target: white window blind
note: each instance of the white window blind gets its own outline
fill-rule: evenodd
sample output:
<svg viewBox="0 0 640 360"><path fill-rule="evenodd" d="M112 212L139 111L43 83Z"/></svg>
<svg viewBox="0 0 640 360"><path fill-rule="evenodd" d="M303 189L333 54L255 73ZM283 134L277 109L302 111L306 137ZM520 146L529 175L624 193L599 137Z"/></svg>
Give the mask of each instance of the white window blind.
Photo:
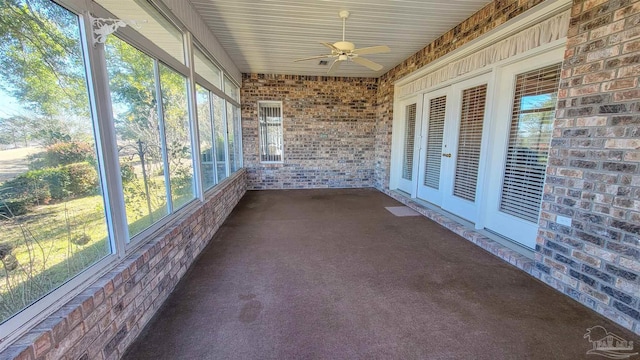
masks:
<svg viewBox="0 0 640 360"><path fill-rule="evenodd" d="M501 197L500 207L501 211L532 222L537 222L540 208L549 148L560 76L561 64L557 64L521 74L516 76L512 116Z"/></svg>
<svg viewBox="0 0 640 360"><path fill-rule="evenodd" d="M416 103L407 106L405 112L406 116L405 123L405 130L404 153L402 176L405 179L411 181L412 179L413 160L414 150L415 125L416 123Z"/></svg>
<svg viewBox="0 0 640 360"><path fill-rule="evenodd" d="M475 201L479 161L480 157L481 144L486 98L487 84L463 90L461 110L461 116L456 163L454 186L453 194L458 197L471 201Z"/></svg>
<svg viewBox="0 0 640 360"><path fill-rule="evenodd" d="M443 96L431 99L429 105L427 142L426 149L424 185L435 189L439 189L441 163L444 125L445 121L446 96Z"/></svg>
<svg viewBox="0 0 640 360"><path fill-rule="evenodd" d="M281 102L258 102L259 114L259 129L260 151L260 156L261 162L283 162L283 132Z"/></svg>

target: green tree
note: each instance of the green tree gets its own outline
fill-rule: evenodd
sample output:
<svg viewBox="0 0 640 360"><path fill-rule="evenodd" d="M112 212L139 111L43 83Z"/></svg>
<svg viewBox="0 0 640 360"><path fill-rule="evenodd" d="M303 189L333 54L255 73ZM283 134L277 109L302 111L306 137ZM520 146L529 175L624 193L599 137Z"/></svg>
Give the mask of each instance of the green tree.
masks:
<svg viewBox="0 0 640 360"><path fill-rule="evenodd" d="M51 118L56 116L74 114L87 117L89 113L84 71L77 17L48 0L0 0L0 79L0 88L17 99L23 107L38 115Z"/></svg>
<svg viewBox="0 0 640 360"><path fill-rule="evenodd" d="M24 116L14 116L0 120L0 144L13 145L17 148L20 144L27 146L29 141L32 137L32 121Z"/></svg>
<svg viewBox="0 0 640 360"><path fill-rule="evenodd" d="M106 48L107 68L109 76L109 82L114 109L114 120L119 136L126 140L134 141L142 140L153 156L159 156L160 148L158 121L156 102L154 68L154 62L152 58L116 37L110 36L107 40Z"/></svg>

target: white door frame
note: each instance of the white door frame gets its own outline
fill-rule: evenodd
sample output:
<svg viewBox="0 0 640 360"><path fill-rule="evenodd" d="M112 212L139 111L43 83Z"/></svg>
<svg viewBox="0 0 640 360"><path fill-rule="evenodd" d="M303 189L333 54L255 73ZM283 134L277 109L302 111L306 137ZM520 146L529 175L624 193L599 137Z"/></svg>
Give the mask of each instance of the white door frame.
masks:
<svg viewBox="0 0 640 360"><path fill-rule="evenodd" d="M504 171L506 159L506 149L508 145L514 94L514 80L516 75L562 62L564 55L564 46L539 54L539 53L497 69L496 74L496 82L504 95L495 99L495 118L491 125L492 130L489 136L489 167L495 171L487 172L487 186L485 187L486 209L483 220L485 227L513 240L529 248L534 248L539 224L527 221L500 211L501 190L504 179Z"/></svg>

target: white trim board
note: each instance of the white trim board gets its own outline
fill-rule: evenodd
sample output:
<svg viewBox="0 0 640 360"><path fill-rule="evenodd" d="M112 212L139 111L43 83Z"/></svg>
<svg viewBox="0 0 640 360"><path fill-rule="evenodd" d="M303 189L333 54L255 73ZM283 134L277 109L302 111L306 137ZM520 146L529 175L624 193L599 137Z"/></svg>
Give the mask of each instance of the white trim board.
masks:
<svg viewBox="0 0 640 360"><path fill-rule="evenodd" d="M515 36L529 28L548 20L553 17L565 13L568 15L571 1L567 0L547 0L528 11L514 18L502 25L473 40L459 48L445 55L417 70L399 79L394 82L395 89L402 87L442 68L450 64L470 56L482 49L489 47L509 38ZM400 97L411 95L406 93Z"/></svg>

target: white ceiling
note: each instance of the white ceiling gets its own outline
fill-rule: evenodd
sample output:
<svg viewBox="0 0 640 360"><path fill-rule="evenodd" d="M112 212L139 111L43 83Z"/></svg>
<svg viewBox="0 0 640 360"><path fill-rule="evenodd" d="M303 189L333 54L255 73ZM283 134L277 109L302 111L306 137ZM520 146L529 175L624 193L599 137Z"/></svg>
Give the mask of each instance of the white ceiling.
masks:
<svg viewBox="0 0 640 360"><path fill-rule="evenodd" d="M342 39L342 21L337 13L342 10L348 10L351 14L347 21L346 40L354 43L359 48L386 44L392 49L391 53L362 56L385 66L382 70L375 72L354 63L345 63L334 76L375 77L380 76L473 14L490 1L484 0L265 0L190 0L196 10L243 73L289 74L304 75L325 75L330 66L319 66L319 59L293 63L294 59L326 54L327 50L320 42L332 43Z"/></svg>

